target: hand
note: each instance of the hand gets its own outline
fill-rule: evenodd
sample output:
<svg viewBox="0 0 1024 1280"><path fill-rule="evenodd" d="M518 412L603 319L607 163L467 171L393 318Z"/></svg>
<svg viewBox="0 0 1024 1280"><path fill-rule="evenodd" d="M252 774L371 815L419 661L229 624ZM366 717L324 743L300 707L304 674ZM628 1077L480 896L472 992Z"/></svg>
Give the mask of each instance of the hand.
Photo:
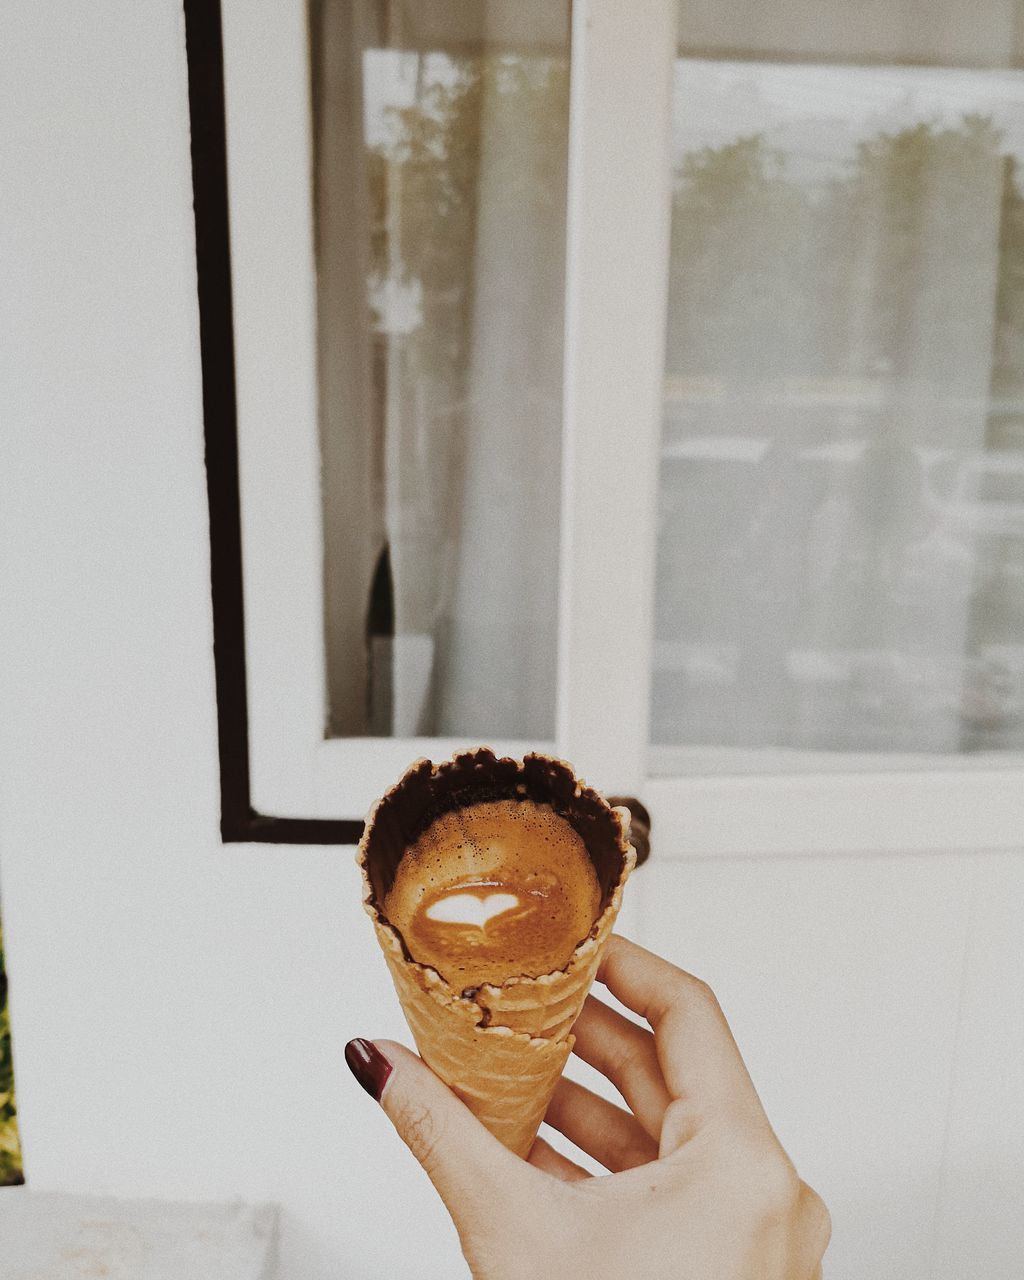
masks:
<svg viewBox="0 0 1024 1280"><path fill-rule="evenodd" d="M720 1008L707 985L627 940L613 935L597 977L621 1003L648 1020L648 1032L591 996L575 1026L575 1053L608 1077L629 1105L629 1113L566 1078L559 1083L545 1120L612 1173L595 1178L538 1138L526 1163L508 1152L413 1053L393 1042L354 1041L345 1052L351 1066L383 1108L438 1190L458 1230L465 1255L476 1280L508 1280L553 1276L575 1280L817 1280L830 1233L829 1214L819 1197L801 1181L770 1126Z"/></svg>

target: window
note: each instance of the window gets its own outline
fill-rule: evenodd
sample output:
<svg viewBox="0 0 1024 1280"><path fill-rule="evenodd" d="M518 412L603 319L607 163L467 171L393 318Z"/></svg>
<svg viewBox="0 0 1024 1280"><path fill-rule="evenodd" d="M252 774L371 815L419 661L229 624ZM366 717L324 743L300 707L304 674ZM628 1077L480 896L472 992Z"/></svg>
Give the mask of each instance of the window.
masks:
<svg viewBox="0 0 1024 1280"><path fill-rule="evenodd" d="M730 6L650 4L642 22L611 0L577 0L569 16L556 5L474 6L429 3L250 10L231 0L224 9L246 694L252 808L298 824L304 839L351 837L369 803L414 758L484 741L508 750L551 744L602 789L638 794L649 806L665 854L1014 847L1024 826L1019 663L1018 427L1012 239L1020 91L1015 32L946 4L941 22L918 22L914 5L840 7L809 22L798 2L768 13ZM208 431L224 409L223 295L218 366L207 298L203 311ZM188 3L194 120L196 111L198 5ZM202 200L198 200L201 285L210 278ZM359 89L348 103L331 94L331 76Z"/></svg>

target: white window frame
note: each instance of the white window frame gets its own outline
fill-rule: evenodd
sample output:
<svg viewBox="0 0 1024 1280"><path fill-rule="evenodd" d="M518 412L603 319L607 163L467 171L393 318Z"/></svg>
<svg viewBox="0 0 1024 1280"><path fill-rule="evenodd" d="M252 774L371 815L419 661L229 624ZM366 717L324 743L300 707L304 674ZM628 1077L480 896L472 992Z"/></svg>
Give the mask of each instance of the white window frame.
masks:
<svg viewBox="0 0 1024 1280"><path fill-rule="evenodd" d="M723 760L722 752L683 751L677 776L652 777L648 744L651 646L671 177L671 83L675 46L676 0L574 0L572 25L560 608L555 742L493 741L497 751L555 750L600 788L639 796L651 811L658 858L1024 848L1024 756L960 757L838 756L768 752ZM252 801L258 812L297 818L358 818L412 760L423 754L438 759L477 741L449 739L326 739L322 537L315 349L315 291L310 174L312 170L305 5L301 0L253 5L244 0L224 0L223 12Z"/></svg>

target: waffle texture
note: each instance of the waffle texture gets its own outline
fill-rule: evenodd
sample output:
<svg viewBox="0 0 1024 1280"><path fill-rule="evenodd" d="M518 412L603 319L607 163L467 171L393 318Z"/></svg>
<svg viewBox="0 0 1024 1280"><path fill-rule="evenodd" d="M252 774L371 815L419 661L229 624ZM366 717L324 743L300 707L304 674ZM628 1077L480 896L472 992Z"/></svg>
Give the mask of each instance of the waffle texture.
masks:
<svg viewBox="0 0 1024 1280"><path fill-rule="evenodd" d="M371 917L408 1024L422 1058L504 1144L518 1155L527 1156L573 1044L571 1030L594 979L620 907L624 885L636 861L627 837L628 812L611 808L598 793L577 779L570 765L551 757L533 754L520 761L496 757L488 748L481 748L436 765L427 760L417 761L371 810L357 856L363 879L365 909ZM563 969L534 978L514 975L501 984L454 990L437 970L413 960L400 934L384 915L381 907L401 854L445 810L499 798L528 800L549 804L581 834L603 890L600 914Z"/></svg>

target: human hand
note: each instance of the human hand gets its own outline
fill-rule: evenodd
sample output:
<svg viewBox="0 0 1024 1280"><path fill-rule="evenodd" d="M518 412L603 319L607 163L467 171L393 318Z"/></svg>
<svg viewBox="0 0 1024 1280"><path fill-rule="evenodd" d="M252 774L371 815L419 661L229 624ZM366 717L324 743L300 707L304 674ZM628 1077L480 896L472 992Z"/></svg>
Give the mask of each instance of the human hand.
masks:
<svg viewBox="0 0 1024 1280"><path fill-rule="evenodd" d="M416 1055L394 1042L352 1041L345 1056L360 1082L375 1096L433 1182L454 1221L475 1280L508 1280L555 1276L569 1280L818 1280L830 1233L829 1215L819 1196L801 1181L769 1124L717 1001L706 984L622 937L612 936L597 977L621 1003L646 1019L652 1030L643 1029L591 996L575 1026L575 1053L607 1077L626 1100L629 1113L564 1077L554 1095L545 1120L609 1170L612 1176L593 1177L539 1138L525 1163L506 1150Z"/></svg>

